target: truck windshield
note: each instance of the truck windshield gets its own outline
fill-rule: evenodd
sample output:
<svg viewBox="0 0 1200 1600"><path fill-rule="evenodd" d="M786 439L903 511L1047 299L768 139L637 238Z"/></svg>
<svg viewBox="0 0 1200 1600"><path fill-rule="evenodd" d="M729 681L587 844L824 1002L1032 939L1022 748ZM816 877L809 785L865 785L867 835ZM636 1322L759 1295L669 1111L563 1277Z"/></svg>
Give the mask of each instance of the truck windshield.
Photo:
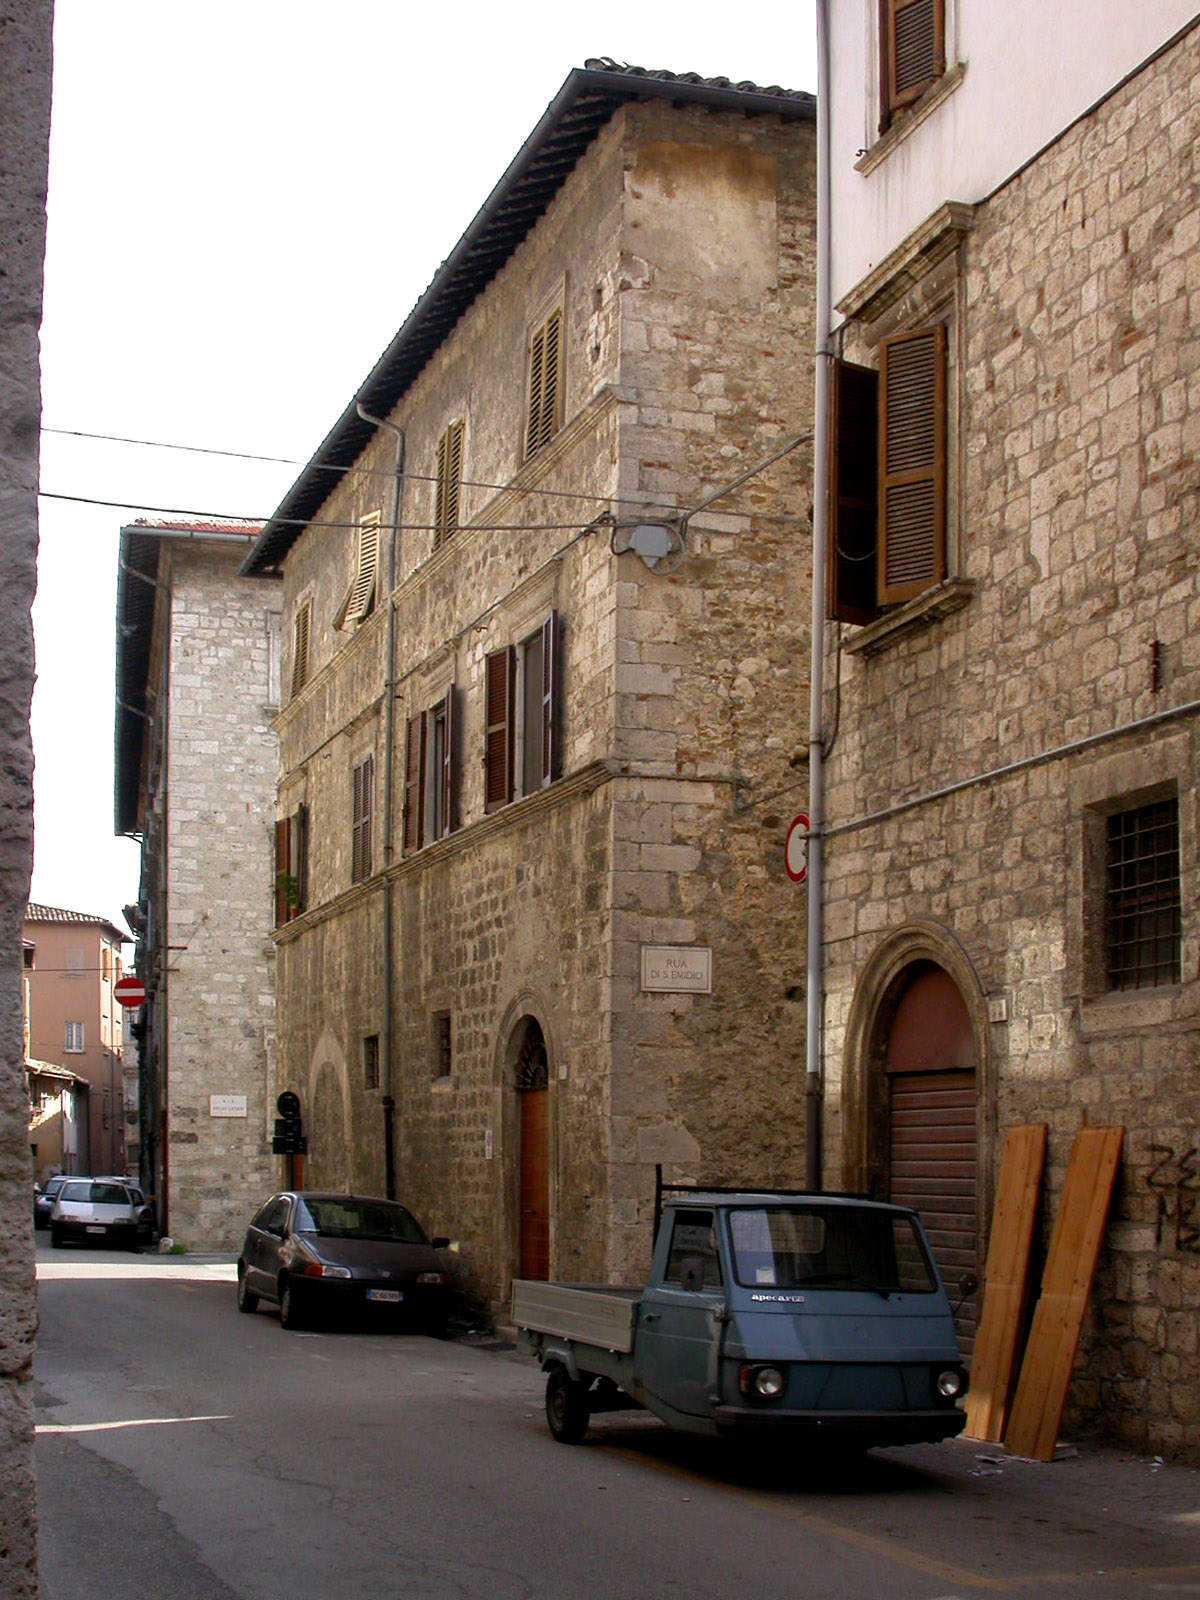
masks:
<svg viewBox="0 0 1200 1600"><path fill-rule="evenodd" d="M863 1288L885 1296L893 1292L934 1293L939 1284L922 1240L909 1216L866 1207L803 1204L734 1209L729 1215L735 1277L740 1284L753 1287L821 1289Z"/></svg>

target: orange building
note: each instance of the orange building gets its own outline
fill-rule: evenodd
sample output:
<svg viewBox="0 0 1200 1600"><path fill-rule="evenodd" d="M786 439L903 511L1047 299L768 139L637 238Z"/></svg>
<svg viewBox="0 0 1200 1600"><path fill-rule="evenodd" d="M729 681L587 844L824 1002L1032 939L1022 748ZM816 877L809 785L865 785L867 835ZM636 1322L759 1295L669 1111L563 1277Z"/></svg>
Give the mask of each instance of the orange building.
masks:
<svg viewBox="0 0 1200 1600"><path fill-rule="evenodd" d="M104 918L29 903L24 928L28 1006L28 1058L65 1068L88 1083L88 1093L78 1098L83 1125L78 1130L77 1170L94 1173L122 1173L126 1166L123 1069L124 1034L122 1010L112 992L122 973L121 946L130 939Z"/></svg>

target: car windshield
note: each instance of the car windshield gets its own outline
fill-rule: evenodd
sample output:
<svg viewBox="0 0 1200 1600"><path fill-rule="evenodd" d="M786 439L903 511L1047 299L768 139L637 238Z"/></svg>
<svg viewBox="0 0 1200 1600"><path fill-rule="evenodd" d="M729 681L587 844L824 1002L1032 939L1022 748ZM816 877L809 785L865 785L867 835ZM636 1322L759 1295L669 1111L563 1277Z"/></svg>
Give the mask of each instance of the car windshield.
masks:
<svg viewBox="0 0 1200 1600"><path fill-rule="evenodd" d="M296 1231L328 1237L355 1238L412 1243L426 1243L426 1236L416 1220L403 1206L385 1201L336 1198L298 1199L294 1226Z"/></svg>
<svg viewBox="0 0 1200 1600"><path fill-rule="evenodd" d="M92 1186L89 1181L64 1183L59 1192L59 1199L65 1202L87 1202L91 1197Z"/></svg>
<svg viewBox="0 0 1200 1600"><path fill-rule="evenodd" d="M736 1209L729 1216L735 1276L739 1283L756 1288L865 1289L885 1296L893 1292L932 1293L939 1287L928 1253L912 1219L905 1214L865 1207L806 1204L786 1206Z"/></svg>

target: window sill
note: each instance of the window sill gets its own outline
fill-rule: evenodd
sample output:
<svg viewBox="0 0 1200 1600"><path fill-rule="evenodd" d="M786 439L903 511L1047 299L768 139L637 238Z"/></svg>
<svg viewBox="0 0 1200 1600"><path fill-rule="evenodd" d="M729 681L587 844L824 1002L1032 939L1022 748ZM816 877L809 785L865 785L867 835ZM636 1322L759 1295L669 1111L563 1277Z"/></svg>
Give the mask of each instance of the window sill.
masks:
<svg viewBox="0 0 1200 1600"><path fill-rule="evenodd" d="M966 63L960 62L951 67L915 104L900 114L888 130L854 162L855 170L866 176L880 164L959 87L965 77Z"/></svg>
<svg viewBox="0 0 1200 1600"><path fill-rule="evenodd" d="M969 579L947 579L934 588L899 606L882 617L860 629L843 642L842 650L846 655L870 657L911 635L966 607L974 595L976 585Z"/></svg>
<svg viewBox="0 0 1200 1600"><path fill-rule="evenodd" d="M1113 992L1081 999L1079 1010L1080 1038L1091 1039L1113 1035L1119 1036L1140 1030L1158 1029L1176 1022L1185 1023L1195 1018L1196 986L1192 983Z"/></svg>

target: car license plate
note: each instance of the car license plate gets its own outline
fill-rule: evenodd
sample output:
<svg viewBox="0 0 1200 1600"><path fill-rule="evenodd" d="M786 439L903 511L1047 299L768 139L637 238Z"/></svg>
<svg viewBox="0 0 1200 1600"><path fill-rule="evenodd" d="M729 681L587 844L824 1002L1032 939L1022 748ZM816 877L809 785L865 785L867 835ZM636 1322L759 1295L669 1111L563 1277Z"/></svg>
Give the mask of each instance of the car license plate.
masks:
<svg viewBox="0 0 1200 1600"><path fill-rule="evenodd" d="M390 1303L397 1303L403 1300L403 1291L388 1289L369 1289L366 1296L368 1300Z"/></svg>
<svg viewBox="0 0 1200 1600"><path fill-rule="evenodd" d="M106 1228L101 1225L86 1225L85 1231L89 1234L97 1234L102 1235L106 1233Z"/></svg>

